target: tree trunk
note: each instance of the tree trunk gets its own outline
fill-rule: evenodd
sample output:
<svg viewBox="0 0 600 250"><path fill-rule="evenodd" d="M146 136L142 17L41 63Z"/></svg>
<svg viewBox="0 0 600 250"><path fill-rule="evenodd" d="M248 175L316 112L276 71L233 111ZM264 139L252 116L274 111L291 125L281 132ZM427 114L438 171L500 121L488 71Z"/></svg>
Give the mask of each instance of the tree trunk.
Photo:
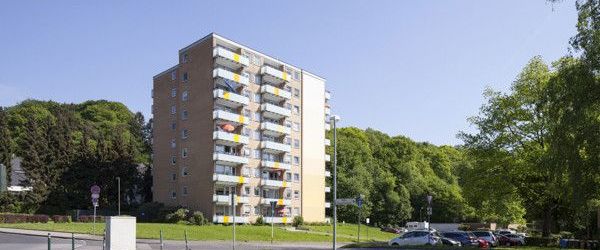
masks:
<svg viewBox="0 0 600 250"><path fill-rule="evenodd" d="M543 219L542 233L542 237L549 237L550 235L552 220L552 208L548 207L544 212Z"/></svg>

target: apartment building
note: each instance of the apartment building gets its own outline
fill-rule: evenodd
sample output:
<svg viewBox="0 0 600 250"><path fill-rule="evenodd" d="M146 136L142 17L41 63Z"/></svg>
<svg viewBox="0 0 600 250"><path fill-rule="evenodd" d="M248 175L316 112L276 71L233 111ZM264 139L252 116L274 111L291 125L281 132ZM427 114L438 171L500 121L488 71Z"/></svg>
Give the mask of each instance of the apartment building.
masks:
<svg viewBox="0 0 600 250"><path fill-rule="evenodd" d="M324 135L330 127L328 123L330 94L325 89L325 79L213 33L180 50L178 64L153 77L153 199L169 206L182 206L202 212L216 223L252 223L261 215L266 223L291 223L293 217L299 215L309 222L325 222L325 209L330 205L325 199L328 189L325 178L330 175L324 166L331 157L324 151L329 142ZM271 202L275 203L275 210L271 211Z"/></svg>

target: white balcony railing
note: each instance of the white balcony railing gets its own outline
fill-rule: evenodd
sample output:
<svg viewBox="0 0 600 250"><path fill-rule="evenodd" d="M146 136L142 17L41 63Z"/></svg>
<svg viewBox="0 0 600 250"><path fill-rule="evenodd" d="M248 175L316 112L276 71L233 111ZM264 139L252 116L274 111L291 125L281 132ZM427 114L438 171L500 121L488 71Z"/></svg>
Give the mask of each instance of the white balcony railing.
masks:
<svg viewBox="0 0 600 250"><path fill-rule="evenodd" d="M325 115L329 116L331 113L330 108L325 108Z"/></svg>
<svg viewBox="0 0 600 250"><path fill-rule="evenodd" d="M325 177L331 177L331 172L329 171L325 171Z"/></svg>
<svg viewBox="0 0 600 250"><path fill-rule="evenodd" d="M248 105L249 101L249 98L242 95L240 95L236 93L230 92L220 89L216 89L213 91L213 95L215 99L225 101L221 103L223 104L232 107L236 107Z"/></svg>
<svg viewBox="0 0 600 250"><path fill-rule="evenodd" d="M239 176L220 174L213 174L213 181L216 182L220 183L237 184L248 184L249 182L248 178L247 178L243 176Z"/></svg>
<svg viewBox="0 0 600 250"><path fill-rule="evenodd" d="M266 116L278 118L285 117L289 117L291 114L291 110L289 110L283 107L268 103L263 103L261 106L261 111L270 113L273 115L268 115Z"/></svg>
<svg viewBox="0 0 600 250"><path fill-rule="evenodd" d="M289 145L281 143L269 141L262 141L260 145L263 150L279 152L290 152L291 150L291 145Z"/></svg>
<svg viewBox="0 0 600 250"><path fill-rule="evenodd" d="M331 203L329 202L325 202L325 208L330 208L331 207Z"/></svg>
<svg viewBox="0 0 600 250"><path fill-rule="evenodd" d="M325 191L326 193L330 193L331 192L331 188L329 187L325 187Z"/></svg>
<svg viewBox="0 0 600 250"><path fill-rule="evenodd" d="M248 144L249 140L250 139L246 136L241 135L233 133L230 133L222 131L214 131L213 134L213 140L224 142L228 144Z"/></svg>
<svg viewBox="0 0 600 250"><path fill-rule="evenodd" d="M325 161L328 162L330 161L331 157L329 154L325 154Z"/></svg>
<svg viewBox="0 0 600 250"><path fill-rule="evenodd" d="M290 76L285 72L266 65L261 68L261 73L264 77L265 80L276 83L279 83L290 80Z"/></svg>
<svg viewBox="0 0 600 250"><path fill-rule="evenodd" d="M213 70L213 78L221 78L233 81L240 84L247 85L249 84L249 78L245 76L220 68L217 68Z"/></svg>
<svg viewBox="0 0 600 250"><path fill-rule="evenodd" d="M325 123L325 126L324 127L326 131L332 130L331 129L331 127L329 123Z"/></svg>
<svg viewBox="0 0 600 250"><path fill-rule="evenodd" d="M262 160L261 162L261 166L263 167L275 169L291 170L291 166L290 164L282 163L283 162L270 161Z"/></svg>
<svg viewBox="0 0 600 250"><path fill-rule="evenodd" d="M213 119L219 119L227 121L236 123L237 124L241 124L245 125L249 124L250 119L247 117L222 110L216 110L214 111L213 112Z"/></svg>
<svg viewBox="0 0 600 250"><path fill-rule="evenodd" d="M287 99L286 100L291 98L291 93L282 89L269 85L265 85L261 86L260 91L260 92L264 94L265 94L265 98L278 100L285 99Z"/></svg>
<svg viewBox="0 0 600 250"><path fill-rule="evenodd" d="M279 206L289 206L292 204L292 200L291 199L273 198L261 198L260 204L265 205L270 205L272 201L273 202L276 202L276 205Z"/></svg>
<svg viewBox="0 0 600 250"><path fill-rule="evenodd" d="M263 186L279 188L286 188L290 186L288 182L286 181L273 180L265 179L261 179L261 185Z"/></svg>
<svg viewBox="0 0 600 250"><path fill-rule="evenodd" d="M291 129L288 127L287 127L277 124L269 122L262 122L261 125L261 130L263 130L268 134L284 135L288 135L291 133Z"/></svg>
<svg viewBox="0 0 600 250"><path fill-rule="evenodd" d="M327 146L330 146L331 145L331 141L329 139L325 139L324 143L326 147Z"/></svg>
<svg viewBox="0 0 600 250"><path fill-rule="evenodd" d="M265 223L269 224L270 223L285 224L294 222L292 217L264 217L264 219Z"/></svg>
<svg viewBox="0 0 600 250"><path fill-rule="evenodd" d="M215 47L213 50L213 58L217 58L217 63L228 67L232 68L232 65L237 67L248 66L249 64L249 59L245 56L238 54L221 47Z"/></svg>
<svg viewBox="0 0 600 250"><path fill-rule="evenodd" d="M331 95L329 91L325 91L325 99L329 100L331 97Z"/></svg>
<svg viewBox="0 0 600 250"><path fill-rule="evenodd" d="M224 153L214 153L213 156L213 160L214 160L223 164L230 165L244 164L248 164L248 160L249 161L247 157L232 155Z"/></svg>
<svg viewBox="0 0 600 250"><path fill-rule="evenodd" d="M213 223L219 223L226 224L233 223L234 219L233 216L219 216L215 215L214 217L213 215ZM235 223L238 224L248 224L249 222L249 217L235 216Z"/></svg>
<svg viewBox="0 0 600 250"><path fill-rule="evenodd" d="M217 194L213 195L213 201L214 203L227 205L231 204L231 196L229 195L215 195ZM239 204L246 204L249 202L249 198L245 196L236 196L236 203Z"/></svg>

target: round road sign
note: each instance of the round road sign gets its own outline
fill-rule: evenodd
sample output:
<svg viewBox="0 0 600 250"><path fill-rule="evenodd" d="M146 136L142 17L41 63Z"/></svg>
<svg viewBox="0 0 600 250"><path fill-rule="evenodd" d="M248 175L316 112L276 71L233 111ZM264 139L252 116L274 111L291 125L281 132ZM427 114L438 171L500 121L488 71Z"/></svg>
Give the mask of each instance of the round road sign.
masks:
<svg viewBox="0 0 600 250"><path fill-rule="evenodd" d="M95 185L93 185L90 189L91 193L94 194L99 194L101 190L99 186Z"/></svg>

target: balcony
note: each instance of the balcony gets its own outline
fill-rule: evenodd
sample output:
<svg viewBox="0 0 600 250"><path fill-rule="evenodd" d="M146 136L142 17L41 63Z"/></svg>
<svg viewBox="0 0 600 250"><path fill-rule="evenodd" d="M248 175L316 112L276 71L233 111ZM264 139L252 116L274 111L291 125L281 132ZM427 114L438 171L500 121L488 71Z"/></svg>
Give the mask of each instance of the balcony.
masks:
<svg viewBox="0 0 600 250"><path fill-rule="evenodd" d="M325 154L325 160L326 162L330 162L331 157L330 156L329 154Z"/></svg>
<svg viewBox="0 0 600 250"><path fill-rule="evenodd" d="M331 203L329 202L325 202L325 208L330 208L331 207Z"/></svg>
<svg viewBox="0 0 600 250"><path fill-rule="evenodd" d="M291 114L291 110L286 109L286 108L269 103L263 103L261 106L261 111L263 111L263 116L273 119L277 120L282 118L289 117Z"/></svg>
<svg viewBox="0 0 600 250"><path fill-rule="evenodd" d="M215 62L220 65L222 65L228 68L237 69L243 67L247 67L249 64L249 59L242 55L233 52L221 47L215 47L213 50L213 58L215 58Z"/></svg>
<svg viewBox="0 0 600 250"><path fill-rule="evenodd" d="M287 181L281 180L283 181L277 180L261 179L261 184L263 187L278 188L285 188L290 186Z"/></svg>
<svg viewBox="0 0 600 250"><path fill-rule="evenodd" d="M248 144L249 140L250 139L246 136L241 135L233 133L230 133L222 131L214 131L213 134L213 139L214 141L220 144L232 146L232 145L247 144Z"/></svg>
<svg viewBox="0 0 600 250"><path fill-rule="evenodd" d="M235 124L235 126L240 125L245 125L249 124L250 119L247 117L222 110L216 110L214 111L213 112L213 119L226 121L231 122Z"/></svg>
<svg viewBox="0 0 600 250"><path fill-rule="evenodd" d="M269 141L262 141L260 145L262 150L263 149L265 152L274 153L281 153L286 152L286 153L291 151L291 147L292 146L281 143Z"/></svg>
<svg viewBox="0 0 600 250"><path fill-rule="evenodd" d="M325 177L331 177L331 172L329 171L325 171Z"/></svg>
<svg viewBox="0 0 600 250"><path fill-rule="evenodd" d="M220 216L216 215L214 216L213 217L213 223L217 223L226 224L233 223L234 220L233 216ZM238 224L248 224L249 222L249 218L247 217L235 216L235 223Z"/></svg>
<svg viewBox="0 0 600 250"><path fill-rule="evenodd" d="M245 76L226 70L222 68L217 68L213 70L213 78L217 79L216 83L221 86L227 87L231 87L235 88L235 86L230 86L233 85L237 84L246 85L246 87L249 83L249 77ZM235 84L231 84L233 80Z"/></svg>
<svg viewBox="0 0 600 250"><path fill-rule="evenodd" d="M292 217L262 217L264 218L264 222L268 224L270 223L285 224L294 222Z"/></svg>
<svg viewBox="0 0 600 250"><path fill-rule="evenodd" d="M325 111L325 115L329 116L331 113L330 108L327 108L326 106Z"/></svg>
<svg viewBox="0 0 600 250"><path fill-rule="evenodd" d="M329 139L325 139L324 143L326 147L327 146L331 146L331 141Z"/></svg>
<svg viewBox="0 0 600 250"><path fill-rule="evenodd" d="M278 84L280 84L286 82L290 80L290 76L287 73L269 66L266 65L262 67L260 72L263 76L263 80L269 83Z"/></svg>
<svg viewBox="0 0 600 250"><path fill-rule="evenodd" d="M325 123L325 126L324 127L326 131L330 131L331 129L331 127L329 123Z"/></svg>
<svg viewBox="0 0 600 250"><path fill-rule="evenodd" d="M249 183L248 178L247 178L243 176L239 176L220 174L213 174L213 181L219 184L233 185L240 184L247 184Z"/></svg>
<svg viewBox="0 0 600 250"><path fill-rule="evenodd" d="M263 132L263 134L271 136L275 136L288 135L291 133L291 129L287 127L277 124L270 122L262 122L260 127Z"/></svg>
<svg viewBox="0 0 600 250"><path fill-rule="evenodd" d="M270 207L271 202L276 202L276 205L279 206L289 206L292 204L292 200L291 199L273 198L261 198L260 204L265 205L269 205Z"/></svg>
<svg viewBox="0 0 600 250"><path fill-rule="evenodd" d="M329 91L325 91L325 99L328 100L331 98L331 95Z"/></svg>
<svg viewBox="0 0 600 250"><path fill-rule="evenodd" d="M213 202L220 205L227 205L231 204L231 196L229 195L215 195L217 194L213 195ZM249 198L245 196L236 196L236 203L239 204L245 204L249 203Z"/></svg>
<svg viewBox="0 0 600 250"><path fill-rule="evenodd" d="M261 162L261 166L267 168L278 169L287 170L291 170L291 165L289 164L273 161L270 161L262 160Z"/></svg>
<svg viewBox="0 0 600 250"><path fill-rule="evenodd" d="M235 166L243 164L248 164L248 158L246 157L228 154L227 153L223 153L215 152L213 155L213 160L220 164L225 165L231 166Z"/></svg>
<svg viewBox="0 0 600 250"><path fill-rule="evenodd" d="M331 192L331 188L329 187L325 187L325 191L326 193L330 193Z"/></svg>
<svg viewBox="0 0 600 250"><path fill-rule="evenodd" d="M248 105L249 101L249 98L238 94L233 92L229 92L221 89L216 89L213 91L213 95L217 104L218 104L232 108L239 108L239 107Z"/></svg>
<svg viewBox="0 0 600 250"><path fill-rule="evenodd" d="M264 99L272 100L276 102L279 102L285 100L289 100L291 97L291 93L282 89L268 85L262 85L260 89L260 93L262 93Z"/></svg>

